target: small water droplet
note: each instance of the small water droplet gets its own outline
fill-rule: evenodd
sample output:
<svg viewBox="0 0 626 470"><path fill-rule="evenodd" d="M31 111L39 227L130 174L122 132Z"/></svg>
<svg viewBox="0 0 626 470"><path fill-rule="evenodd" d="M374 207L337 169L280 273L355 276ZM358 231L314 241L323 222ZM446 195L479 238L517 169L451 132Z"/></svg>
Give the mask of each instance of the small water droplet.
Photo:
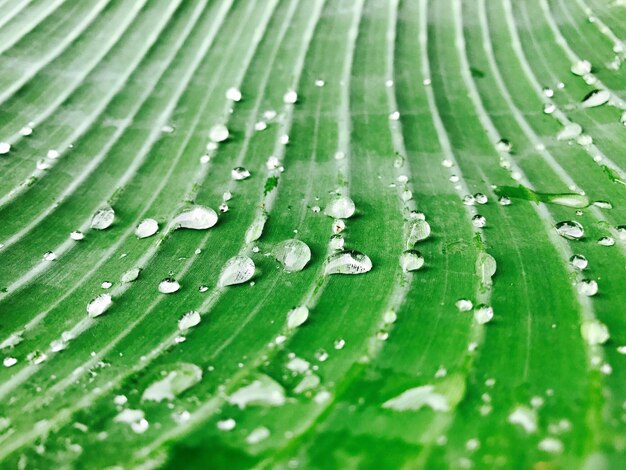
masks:
<svg viewBox="0 0 626 470"><path fill-rule="evenodd" d="M252 431L250 433L246 438L246 442L251 445L257 444L262 441L266 439L270 436L270 432L268 428L262 426L256 428Z"/></svg>
<svg viewBox="0 0 626 470"><path fill-rule="evenodd" d="M213 142L217 143L222 142L228 139L229 135L229 131L228 131L227 127L222 124L217 124L210 129L209 134L209 139Z"/></svg>
<svg viewBox="0 0 626 470"><path fill-rule="evenodd" d="M556 106L555 104L550 102L551 103L545 103L543 107L543 113L546 114L552 114L556 110Z"/></svg>
<svg viewBox="0 0 626 470"><path fill-rule="evenodd" d="M472 217L472 223L475 227L479 228L483 228L486 225L487 221L485 217L479 214L477 214Z"/></svg>
<svg viewBox="0 0 626 470"><path fill-rule="evenodd" d="M556 224L555 227L558 234L567 239L574 240L581 239L584 235L584 230L583 226L579 223L575 221L563 221Z"/></svg>
<svg viewBox="0 0 626 470"><path fill-rule="evenodd" d="M622 241L626 241L626 225L616 226L616 231L618 235L618 238Z"/></svg>
<svg viewBox="0 0 626 470"><path fill-rule="evenodd" d="M346 343L346 342L344 339L340 338L334 341L334 347L336 350L340 350L344 348Z"/></svg>
<svg viewBox="0 0 626 470"><path fill-rule="evenodd" d="M615 245L615 242L614 238L610 237L602 237L597 241L598 245L610 247Z"/></svg>
<svg viewBox="0 0 626 470"><path fill-rule="evenodd" d="M315 352L314 356L318 362L325 362L328 358L329 356L327 352L323 349L320 349Z"/></svg>
<svg viewBox="0 0 626 470"><path fill-rule="evenodd" d="M115 217L115 213L112 207L107 205L96 212L92 218L91 223L91 228L98 230L102 230L106 229L112 225Z"/></svg>
<svg viewBox="0 0 626 470"><path fill-rule="evenodd" d="M414 219L413 216L409 222L408 220L407 248L411 248L418 242L426 239L430 236L431 228L428 222L422 219L415 217Z"/></svg>
<svg viewBox="0 0 626 470"><path fill-rule="evenodd" d="M581 76L585 75L590 73L592 69L592 66L590 62L586 60L579 60L572 64L570 71L575 75Z"/></svg>
<svg viewBox="0 0 626 470"><path fill-rule="evenodd" d="M281 263L285 271L292 272L301 271L311 259L311 252L309 246L305 243L296 239L290 239L281 242L274 247L272 254L277 261Z"/></svg>
<svg viewBox="0 0 626 470"><path fill-rule="evenodd" d="M135 230L135 235L139 238L146 238L151 236L155 234L158 230L158 223L156 220L149 218L142 220Z"/></svg>
<svg viewBox="0 0 626 470"><path fill-rule="evenodd" d="M343 250L344 248L345 241L342 235L338 234L330 236L330 240L329 243L330 249L337 251L339 250Z"/></svg>
<svg viewBox="0 0 626 470"><path fill-rule="evenodd" d="M229 418L227 419L218 421L216 425L219 430L222 431L230 431L236 427L236 422L233 418Z"/></svg>
<svg viewBox="0 0 626 470"><path fill-rule="evenodd" d="M228 88L225 95L227 99L235 102L239 102L242 98L242 94L240 90L238 88L234 87L230 87L229 90Z"/></svg>
<svg viewBox="0 0 626 470"><path fill-rule="evenodd" d="M57 258L56 254L54 252L50 251L49 251L45 253L44 254L43 259L46 261L55 261Z"/></svg>
<svg viewBox="0 0 626 470"><path fill-rule="evenodd" d="M10 151L11 147L11 146L9 143L5 142L0 142L0 155L2 155L6 154Z"/></svg>
<svg viewBox="0 0 626 470"><path fill-rule="evenodd" d="M130 269L124 273L121 277L120 281L123 283L130 283L135 281L139 277L140 273L140 269L135 267Z"/></svg>
<svg viewBox="0 0 626 470"><path fill-rule="evenodd" d="M293 329L303 324L307 320L309 315L309 309L305 306L299 306L289 311L287 317L287 325L289 329Z"/></svg>
<svg viewBox="0 0 626 470"><path fill-rule="evenodd" d="M498 200L499 204L503 206L507 206L511 204L511 199L506 196L501 196Z"/></svg>
<svg viewBox="0 0 626 470"><path fill-rule="evenodd" d="M239 181L244 180L250 177L250 173L246 168L242 167L235 167L231 172L231 176L233 180Z"/></svg>
<svg viewBox="0 0 626 470"><path fill-rule="evenodd" d="M87 308L88 315L93 318L100 316L108 310L113 303L111 295L106 293L97 296L88 303Z"/></svg>
<svg viewBox="0 0 626 470"><path fill-rule="evenodd" d="M32 352L27 355L27 361L32 364L34 365L38 365L42 363L47 360L48 356L44 352L37 350Z"/></svg>
<svg viewBox="0 0 626 470"><path fill-rule="evenodd" d="M488 198L485 194L481 193L476 193L474 196L475 201L479 204L483 205L487 203L488 202Z"/></svg>
<svg viewBox="0 0 626 470"><path fill-rule="evenodd" d="M200 314L196 311L189 311L182 316L178 322L178 328L181 332L189 329L199 324L201 320Z"/></svg>
<svg viewBox="0 0 626 470"><path fill-rule="evenodd" d="M267 123L264 121L260 121L255 123L254 128L257 131L262 131L266 129L267 127Z"/></svg>
<svg viewBox="0 0 626 470"><path fill-rule="evenodd" d="M297 92L293 90L288 90L283 97L283 102L286 104L294 104L297 102L298 96Z"/></svg>
<svg viewBox="0 0 626 470"><path fill-rule="evenodd" d="M30 126L25 126L20 129L20 134L23 136L30 136L33 132L33 128Z"/></svg>
<svg viewBox="0 0 626 470"><path fill-rule="evenodd" d="M328 204L325 210L325 214L336 219L345 219L349 218L354 214L355 210L355 205L353 201L350 197L344 195L342 196L338 196L331 200Z"/></svg>
<svg viewBox="0 0 626 470"><path fill-rule="evenodd" d="M502 139L496 143L496 150L500 152L503 152L508 153L512 151L512 145L510 141L506 139Z"/></svg>
<svg viewBox="0 0 626 470"><path fill-rule="evenodd" d="M197 205L180 213L174 218L173 223L175 228L183 228L201 230L211 228L217 223L218 217L216 212L212 208Z"/></svg>
<svg viewBox="0 0 626 470"><path fill-rule="evenodd" d="M251 279L255 271L255 265L252 259L246 256L234 256L226 262L221 272L219 280L219 285L222 287L244 283Z"/></svg>
<svg viewBox="0 0 626 470"><path fill-rule="evenodd" d="M455 305L460 312L466 312L472 310L473 306L473 302L471 300L467 299L459 299L455 304Z"/></svg>
<svg viewBox="0 0 626 470"><path fill-rule="evenodd" d="M103 281L101 284L101 288L105 289L109 289L112 285L112 282L108 281Z"/></svg>
<svg viewBox="0 0 626 470"><path fill-rule="evenodd" d="M266 375L261 375L249 384L240 388L228 397L228 402L232 405L238 406L241 410L249 406L282 406L286 401L284 388L276 381Z"/></svg>
<svg viewBox="0 0 626 470"><path fill-rule="evenodd" d="M264 211L258 215L250 226L247 230L245 236L245 242L248 244L259 239L263 232L265 224L267 220L267 215Z"/></svg>
<svg viewBox="0 0 626 470"><path fill-rule="evenodd" d="M118 414L114 419L114 421L119 423L128 424L133 432L140 434L144 433L149 427L149 422L145 418L145 413L141 410L129 409L125 409Z"/></svg>
<svg viewBox="0 0 626 470"><path fill-rule="evenodd" d="M16 358L12 357L5 357L3 360L3 366L7 368L14 366L18 361Z"/></svg>
<svg viewBox="0 0 626 470"><path fill-rule="evenodd" d="M594 280L581 280L577 285L577 289L580 294L587 296L594 296L598 291L598 283Z"/></svg>
<svg viewBox="0 0 626 470"><path fill-rule="evenodd" d="M229 207L228 204L224 203L223 203L219 205L218 210L223 213L225 213L229 211Z"/></svg>
<svg viewBox="0 0 626 470"><path fill-rule="evenodd" d="M494 314L492 306L482 305L478 305L474 311L474 318L476 322L480 324L484 324L490 322L493 318Z"/></svg>
<svg viewBox="0 0 626 470"><path fill-rule="evenodd" d="M314 81L315 85L315 86L319 87L323 87L325 85L325 81L320 79L318 79Z"/></svg>
<svg viewBox="0 0 626 470"><path fill-rule="evenodd" d="M49 149L47 153L47 158L51 159L55 159L59 158L60 154L56 149Z"/></svg>
<svg viewBox="0 0 626 470"><path fill-rule="evenodd" d="M165 294L169 294L177 292L181 287L178 281L172 278L164 278L159 284L158 288L159 292Z"/></svg>
<svg viewBox="0 0 626 470"><path fill-rule="evenodd" d="M400 265L404 272L409 272L418 270L422 268L424 264L424 258L419 251L415 250L406 250L400 257Z"/></svg>
<svg viewBox="0 0 626 470"><path fill-rule="evenodd" d="M346 227L345 222L341 219L336 219L335 221L334 219L332 226L332 230L334 234L338 234L342 232Z"/></svg>
<svg viewBox="0 0 626 470"><path fill-rule="evenodd" d="M70 237L72 240L79 241L84 239L84 235L83 232L79 231L73 231L72 233L71 231Z"/></svg>
<svg viewBox="0 0 626 470"><path fill-rule="evenodd" d="M343 251L330 255L327 260L324 273L325 275L338 274L359 274L367 272L372 269L372 264L370 258L365 254L355 251Z"/></svg>
<svg viewBox="0 0 626 470"><path fill-rule="evenodd" d="M579 124L571 122L565 125L561 131L557 135L557 140L562 141L566 141L574 139L578 137L582 132L582 128Z"/></svg>
<svg viewBox="0 0 626 470"><path fill-rule="evenodd" d="M575 254L569 258L571 259L569 260L573 267L580 270L584 270L588 265L588 261L583 255Z"/></svg>

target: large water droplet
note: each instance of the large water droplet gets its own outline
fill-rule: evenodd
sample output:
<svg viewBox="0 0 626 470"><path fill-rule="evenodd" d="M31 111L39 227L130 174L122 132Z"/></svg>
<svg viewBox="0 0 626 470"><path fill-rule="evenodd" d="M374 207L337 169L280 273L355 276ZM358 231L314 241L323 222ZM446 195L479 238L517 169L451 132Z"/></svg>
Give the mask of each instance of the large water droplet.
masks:
<svg viewBox="0 0 626 470"><path fill-rule="evenodd" d="M167 278L162 280L159 284L158 288L159 292L166 294L176 293L181 287L178 281L172 278Z"/></svg>
<svg viewBox="0 0 626 470"><path fill-rule="evenodd" d="M216 212L212 209L208 207L197 205L178 214L173 221L175 228L183 228L201 230L211 228L217 223L218 217Z"/></svg>
<svg viewBox="0 0 626 470"><path fill-rule="evenodd" d="M244 283L251 279L255 271L255 265L252 259L246 256L236 256L229 259L224 266L221 272L219 280L219 285L222 287Z"/></svg>
<svg viewBox="0 0 626 470"><path fill-rule="evenodd" d="M281 242L274 247L272 253L276 260L280 262L285 270L289 272L301 271L311 259L311 251L307 244L297 239L290 239Z"/></svg>
<svg viewBox="0 0 626 470"><path fill-rule="evenodd" d="M344 195L336 197L329 202L325 210L325 214L336 219L345 219L349 218L354 214L355 210L355 205L353 201L350 197Z"/></svg>
<svg viewBox="0 0 626 470"><path fill-rule="evenodd" d="M287 317L287 325L289 329L296 328L301 325L307 320L309 315L309 309L305 306L299 306L289 311Z"/></svg>
<svg viewBox="0 0 626 470"><path fill-rule="evenodd" d="M404 272L416 271L422 268L424 264L424 258L419 251L415 250L407 250L401 254L400 259L400 265Z"/></svg>
<svg viewBox="0 0 626 470"><path fill-rule="evenodd" d="M90 317L94 318L103 314L112 304L112 298L110 294L107 293L99 295L90 301L87 306L87 312Z"/></svg>
<svg viewBox="0 0 626 470"><path fill-rule="evenodd" d="M146 238L151 236L155 234L158 230L158 223L156 220L149 218L142 220L135 230L135 235L139 238Z"/></svg>
<svg viewBox="0 0 626 470"><path fill-rule="evenodd" d="M198 366L188 363L177 363L170 366L171 370L166 371L165 377L160 380L153 383L143 393L141 399L144 401L154 401L159 402L165 400L172 400L177 396L190 388L201 380L202 376L202 371Z"/></svg>
<svg viewBox="0 0 626 470"><path fill-rule="evenodd" d="M111 206L105 206L97 211L92 218L91 223L91 228L98 230L104 230L112 225L115 217L115 212Z"/></svg>
<svg viewBox="0 0 626 470"><path fill-rule="evenodd" d="M558 234L567 239L574 240L581 239L584 235L584 230L583 226L579 223L575 221L563 221L556 224L555 227Z"/></svg>
<svg viewBox="0 0 626 470"><path fill-rule="evenodd" d="M367 272L372 269L372 263L369 257L362 253L355 251L343 251L330 255L327 260L324 273L325 275L336 274L359 274Z"/></svg>

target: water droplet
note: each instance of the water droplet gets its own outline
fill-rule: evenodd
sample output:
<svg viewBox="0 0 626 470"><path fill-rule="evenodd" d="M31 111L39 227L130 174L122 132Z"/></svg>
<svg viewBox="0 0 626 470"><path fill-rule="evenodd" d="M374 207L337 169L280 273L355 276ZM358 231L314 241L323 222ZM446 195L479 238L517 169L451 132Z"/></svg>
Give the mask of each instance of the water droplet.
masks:
<svg viewBox="0 0 626 470"><path fill-rule="evenodd" d="M310 367L310 363L302 358L295 357L289 361L286 366L287 369L297 374L301 374L307 372Z"/></svg>
<svg viewBox="0 0 626 470"><path fill-rule="evenodd" d="M57 258L56 254L54 252L50 251L49 251L45 253L44 252L43 259L46 261L55 261Z"/></svg>
<svg viewBox="0 0 626 470"><path fill-rule="evenodd" d="M199 324L201 320L200 314L196 311L190 311L185 313L178 322L178 329L181 331L185 331Z"/></svg>
<svg viewBox="0 0 626 470"><path fill-rule="evenodd" d="M326 262L324 273L325 275L336 274L359 274L367 272L372 269L372 264L370 258L366 255L356 251L342 251L329 256Z"/></svg>
<svg viewBox="0 0 626 470"><path fill-rule="evenodd" d="M508 153L512 151L512 146L511 142L506 139L502 139L496 143L496 150L500 152L503 152Z"/></svg>
<svg viewBox="0 0 626 470"><path fill-rule="evenodd" d="M246 442L251 445L256 444L266 439L270 436L270 432L268 428L262 426L254 429L246 438Z"/></svg>
<svg viewBox="0 0 626 470"><path fill-rule="evenodd" d="M575 254L574 254L569 260L573 267L580 270L584 270L588 265L588 261L583 255Z"/></svg>
<svg viewBox="0 0 626 470"><path fill-rule="evenodd" d="M608 327L604 324L597 320L587 320L582 323L581 328L581 335L586 342L591 345L598 345L603 344L609 340L610 336Z"/></svg>
<svg viewBox="0 0 626 470"><path fill-rule="evenodd" d="M598 291L598 283L594 280L581 280L577 285L577 290L581 295L590 296L594 296Z"/></svg>
<svg viewBox="0 0 626 470"><path fill-rule="evenodd" d="M115 212L111 206L105 206L97 211L92 218L91 223L91 228L98 230L102 230L106 229L112 225L115 217Z"/></svg>
<svg viewBox="0 0 626 470"><path fill-rule="evenodd" d="M618 226L616 227L616 231L620 240L622 241L626 241L626 226L624 225L620 226Z"/></svg>
<svg viewBox="0 0 626 470"><path fill-rule="evenodd" d="M590 62L586 60L578 60L577 62L573 63L570 70L574 75L581 76L585 75L590 73L592 69L592 66Z"/></svg>
<svg viewBox="0 0 626 470"><path fill-rule="evenodd" d="M564 448L563 443L559 439L552 437L547 437L543 439L538 443L538 449L545 452L552 453L562 453Z"/></svg>
<svg viewBox="0 0 626 470"><path fill-rule="evenodd" d="M279 159L275 156L272 155L267 159L266 164L266 168L269 170L273 170L277 169L280 165L280 163Z"/></svg>
<svg viewBox="0 0 626 470"><path fill-rule="evenodd" d="M479 204L483 205L487 203L488 201L488 197L484 194L480 193L476 193L474 196L475 201Z"/></svg>
<svg viewBox="0 0 626 470"><path fill-rule="evenodd" d="M389 118L390 120L394 121L398 121L400 117L400 113L397 111L393 111L395 112L390 113Z"/></svg>
<svg viewBox="0 0 626 470"><path fill-rule="evenodd" d="M107 293L97 296L88 303L87 308L88 315L93 318L100 316L107 311L113 303L111 295Z"/></svg>
<svg viewBox="0 0 626 470"><path fill-rule="evenodd" d="M44 352L37 350L32 352L27 355L27 361L33 365L38 365L42 363L47 360L48 356Z"/></svg>
<svg viewBox="0 0 626 470"><path fill-rule="evenodd" d="M492 276L496 273L497 265L496 260L490 254L481 251L478 254L476 262L476 271L480 279L483 286L490 286L492 283Z"/></svg>
<svg viewBox="0 0 626 470"><path fill-rule="evenodd" d="M578 137L582 132L582 128L579 124L571 122L565 125L561 131L557 135L557 140L562 141L566 141L574 139Z"/></svg>
<svg viewBox="0 0 626 470"><path fill-rule="evenodd" d="M84 239L84 234L80 231L73 231L72 233L71 231L70 237L72 240L79 241Z"/></svg>
<svg viewBox="0 0 626 470"><path fill-rule="evenodd" d="M526 406L520 405L515 408L508 418L508 421L512 424L518 425L522 427L527 433L534 433L537 429L537 416L536 411Z"/></svg>
<svg viewBox="0 0 626 470"><path fill-rule="evenodd" d="M234 256L226 262L221 272L219 280L219 285L222 287L244 283L251 279L255 271L255 265L252 259L246 256Z"/></svg>
<svg viewBox="0 0 626 470"><path fill-rule="evenodd" d="M262 131L266 129L267 127L267 123L264 121L260 121L256 123L255 122L254 129L257 131Z"/></svg>
<svg viewBox="0 0 626 470"><path fill-rule="evenodd" d="M474 205L476 201L474 196L470 194L463 196L463 204L467 206L472 206Z"/></svg>
<svg viewBox="0 0 626 470"><path fill-rule="evenodd" d="M558 234L567 239L574 240L581 239L584 235L584 230L583 226L579 223L575 221L563 221L556 224L555 227Z"/></svg>
<svg viewBox="0 0 626 470"><path fill-rule="evenodd" d="M285 104L294 104L297 102L298 96L295 90L288 90L283 97L283 100Z"/></svg>
<svg viewBox="0 0 626 470"><path fill-rule="evenodd" d="M14 366L18 361L16 358L12 357L5 357L3 360L3 366L7 368Z"/></svg>
<svg viewBox="0 0 626 470"><path fill-rule="evenodd" d="M340 235L341 234L331 235L329 243L330 249L337 251L339 250L343 250L345 242L344 238Z"/></svg>
<svg viewBox="0 0 626 470"><path fill-rule="evenodd" d="M346 342L344 339L340 338L334 341L334 348L337 350L342 350L345 346Z"/></svg>
<svg viewBox="0 0 626 470"><path fill-rule="evenodd" d="M587 108L600 106L608 102L610 98L610 93L606 90L593 90L583 98L582 104L583 108Z"/></svg>
<svg viewBox="0 0 626 470"><path fill-rule="evenodd" d="M149 423L145 418L145 414L142 410L126 409L118 414L114 419L114 421L119 423L128 424L133 432L140 434L144 433L149 427Z"/></svg>
<svg viewBox="0 0 626 470"><path fill-rule="evenodd" d="M245 237L245 242L248 244L259 239L263 232L265 224L267 220L267 216L265 212L261 212L255 219L246 232Z"/></svg>
<svg viewBox="0 0 626 470"><path fill-rule="evenodd" d="M486 225L487 221L485 217L479 214L477 214L472 217L472 223L475 227L479 228L483 228Z"/></svg>
<svg viewBox="0 0 626 470"><path fill-rule="evenodd" d="M507 206L511 204L511 201L509 197L505 196L501 196L498 200L499 204L503 206Z"/></svg>
<svg viewBox="0 0 626 470"><path fill-rule="evenodd" d="M306 306L299 306L289 311L287 317L287 325L289 329L294 329L301 325L308 319L309 311Z"/></svg>
<svg viewBox="0 0 626 470"><path fill-rule="evenodd" d="M222 124L219 124L212 127L209 132L209 139L213 142L217 143L222 142L228 139L229 135L229 131L228 131L227 127Z"/></svg>
<svg viewBox="0 0 626 470"><path fill-rule="evenodd" d="M218 217L216 212L212 208L197 205L180 213L174 218L173 223L175 228L181 228L194 229L198 230L211 228L217 223Z"/></svg>
<svg viewBox="0 0 626 470"><path fill-rule="evenodd" d="M615 242L614 238L610 237L602 237L597 241L598 245L610 247L615 245Z"/></svg>
<svg viewBox="0 0 626 470"><path fill-rule="evenodd" d="M242 98L242 94L240 90L238 88L232 87L227 90L225 95L227 99L235 102L239 102Z"/></svg>
<svg viewBox="0 0 626 470"><path fill-rule="evenodd" d="M158 289L160 293L169 294L177 292L181 287L178 281L172 278L164 278L159 284Z"/></svg>
<svg viewBox="0 0 626 470"><path fill-rule="evenodd" d="M60 154L56 149L49 149L47 153L47 158L51 159L55 159L59 158Z"/></svg>
<svg viewBox="0 0 626 470"><path fill-rule="evenodd" d="M325 85L325 81L320 79L318 79L314 81L315 85L315 86L319 87L323 87Z"/></svg>
<svg viewBox="0 0 626 470"><path fill-rule="evenodd" d="M30 126L25 126L20 129L20 134L23 136L30 136L33 132L33 128Z"/></svg>
<svg viewBox="0 0 626 470"><path fill-rule="evenodd" d="M455 305L460 312L466 312L472 310L473 306L473 304L471 300L467 299L459 299L455 304Z"/></svg>
<svg viewBox="0 0 626 470"><path fill-rule="evenodd" d="M406 250L400 257L400 265L404 272L416 271L422 268L424 264L424 258L419 251L415 250Z"/></svg>
<svg viewBox="0 0 626 470"><path fill-rule="evenodd" d="M345 222L341 219L336 219L335 221L334 219L332 226L332 230L334 234L338 234L342 232L346 227Z"/></svg>
<svg viewBox="0 0 626 470"><path fill-rule="evenodd" d="M151 384L143 393L141 399L143 401L152 401L159 402L165 400L172 400L177 396L190 388L201 380L202 376L202 370L198 366L188 363L176 363L170 366L170 370L165 370L166 374L164 378Z"/></svg>
<svg viewBox="0 0 626 470"><path fill-rule="evenodd" d="M305 243L299 240L294 239L290 239L281 242L274 247L272 254L277 261L281 263L285 271L292 272L301 271L311 259L311 252L309 246Z"/></svg>
<svg viewBox="0 0 626 470"><path fill-rule="evenodd" d="M135 230L135 235L139 238L146 238L151 236L155 234L158 230L158 224L156 220L149 218L142 220Z"/></svg>
<svg viewBox="0 0 626 470"><path fill-rule="evenodd" d="M267 375L261 375L248 385L242 387L233 393L228 399L229 403L243 409L249 406L282 406L286 401L285 392L282 386Z"/></svg>
<svg viewBox="0 0 626 470"><path fill-rule="evenodd" d="M329 356L327 352L323 349L320 349L315 352L314 356L318 362L325 362L328 358Z"/></svg>
<svg viewBox="0 0 626 470"><path fill-rule="evenodd" d="M430 236L431 230L429 223L424 220L420 218L415 217L410 220L407 224L408 225L407 244L407 248L411 248L418 242L426 239Z"/></svg>
<svg viewBox="0 0 626 470"><path fill-rule="evenodd" d="M223 213L225 213L229 211L229 207L228 204L224 203L223 203L219 205L218 210Z"/></svg>
<svg viewBox="0 0 626 470"><path fill-rule="evenodd" d="M250 172L246 169L243 167L235 167L231 172L231 176L233 180L239 181L244 180L250 177Z"/></svg>
<svg viewBox="0 0 626 470"><path fill-rule="evenodd" d="M204 293L208 291L209 289L209 287L205 285L200 285L199 288L199 292Z"/></svg>
<svg viewBox="0 0 626 470"><path fill-rule="evenodd" d="M611 203L612 202L599 200L593 203L593 205L602 209L612 209L613 207Z"/></svg>
<svg viewBox="0 0 626 470"><path fill-rule="evenodd" d="M543 112L546 114L552 114L556 110L556 106L555 104L550 102L551 103L545 103L543 107Z"/></svg>
<svg viewBox="0 0 626 470"><path fill-rule="evenodd" d="M105 289L109 289L112 285L113 284L109 281L103 281L101 285L101 288Z"/></svg>
<svg viewBox="0 0 626 470"><path fill-rule="evenodd" d="M450 404L447 397L443 393L438 393L434 385L429 384L409 389L403 392L399 395L383 403L381 407L397 411L417 411L424 407L428 407L435 411L447 412L450 408Z"/></svg>
<svg viewBox="0 0 626 470"><path fill-rule="evenodd" d="M221 431L230 431L236 427L236 422L233 418L229 418L227 419L218 421L217 424L217 428Z"/></svg>
<svg viewBox="0 0 626 470"><path fill-rule="evenodd" d="M11 147L11 146L9 143L5 142L0 142L0 155L2 155L6 154L10 151Z"/></svg>
<svg viewBox="0 0 626 470"><path fill-rule="evenodd" d="M490 322L493 318L494 314L492 306L482 305L478 305L474 311L474 318L476 322L480 324L484 324Z"/></svg>
<svg viewBox="0 0 626 470"><path fill-rule="evenodd" d="M345 219L349 218L354 214L355 210L355 205L353 201L350 197L344 195L336 197L329 202L325 210L325 214L336 219Z"/></svg>
<svg viewBox="0 0 626 470"><path fill-rule="evenodd" d="M121 283L130 283L135 281L139 277L140 273L140 269L135 267L130 269L123 274L120 279Z"/></svg>

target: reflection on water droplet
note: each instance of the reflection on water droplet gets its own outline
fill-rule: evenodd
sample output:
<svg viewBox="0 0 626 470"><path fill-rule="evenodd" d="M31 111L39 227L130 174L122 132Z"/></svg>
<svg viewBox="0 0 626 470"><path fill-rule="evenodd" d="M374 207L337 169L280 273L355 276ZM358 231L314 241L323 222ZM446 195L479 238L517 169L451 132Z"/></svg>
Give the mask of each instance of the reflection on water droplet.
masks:
<svg viewBox="0 0 626 470"><path fill-rule="evenodd" d="M97 317L103 314L112 304L112 298L110 294L106 293L99 295L90 301L87 306L87 311L89 316L93 318Z"/></svg>
<svg viewBox="0 0 626 470"><path fill-rule="evenodd" d="M282 264L285 271L292 272L301 271L311 259L311 251L307 244L299 240L293 239L283 241L276 245L272 251L272 254L278 262Z"/></svg>
<svg viewBox="0 0 626 470"><path fill-rule="evenodd" d="M575 221L563 221L556 224L555 227L558 234L567 239L574 240L581 239L584 235L584 230L583 226L579 223Z"/></svg>
<svg viewBox="0 0 626 470"><path fill-rule="evenodd" d="M252 259L246 256L234 256L226 262L221 272L219 280L219 285L222 287L244 283L251 279L255 271L255 265Z"/></svg>
<svg viewBox="0 0 626 470"><path fill-rule="evenodd" d="M160 282L158 288L159 292L166 294L174 293L178 291L181 287L178 281L172 278L166 278Z"/></svg>
<svg viewBox="0 0 626 470"><path fill-rule="evenodd" d="M98 230L104 230L112 225L115 217L115 212L111 206L105 206L97 211L92 218L91 223L91 228Z"/></svg>
<svg viewBox="0 0 626 470"><path fill-rule="evenodd" d="M424 264L424 258L419 251L415 250L406 250L400 257L400 265L404 272L416 271L422 268Z"/></svg>
<svg viewBox="0 0 626 470"><path fill-rule="evenodd" d="M372 264L370 258L365 254L355 251L343 251L330 255L327 259L324 273L325 275L338 274L359 274L367 272L372 269Z"/></svg>

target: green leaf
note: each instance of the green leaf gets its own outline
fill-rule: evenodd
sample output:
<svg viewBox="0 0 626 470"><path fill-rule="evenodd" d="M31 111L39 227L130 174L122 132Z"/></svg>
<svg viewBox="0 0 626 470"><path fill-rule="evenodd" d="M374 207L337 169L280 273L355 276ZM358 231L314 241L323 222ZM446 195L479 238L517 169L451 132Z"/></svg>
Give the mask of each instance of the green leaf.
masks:
<svg viewBox="0 0 626 470"><path fill-rule="evenodd" d="M93 0L0 0L0 425L1 468L623 468L626 461L626 363L626 152L626 82L624 78L626 8L623 1L577 0Z"/></svg>

